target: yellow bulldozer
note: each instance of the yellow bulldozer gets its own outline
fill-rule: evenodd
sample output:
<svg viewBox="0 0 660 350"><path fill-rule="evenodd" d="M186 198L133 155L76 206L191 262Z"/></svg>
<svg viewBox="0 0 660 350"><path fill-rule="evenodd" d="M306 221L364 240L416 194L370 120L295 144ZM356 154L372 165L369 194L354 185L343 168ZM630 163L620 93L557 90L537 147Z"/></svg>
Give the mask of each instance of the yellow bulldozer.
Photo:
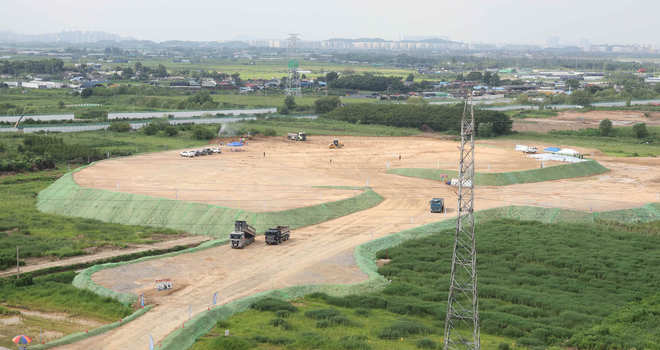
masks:
<svg viewBox="0 0 660 350"><path fill-rule="evenodd" d="M337 139L334 139L328 146L328 148L332 149L337 148L343 148L344 146L344 144Z"/></svg>
<svg viewBox="0 0 660 350"><path fill-rule="evenodd" d="M242 138L252 140L254 136L253 135L251 132L248 132L246 133L241 136Z"/></svg>

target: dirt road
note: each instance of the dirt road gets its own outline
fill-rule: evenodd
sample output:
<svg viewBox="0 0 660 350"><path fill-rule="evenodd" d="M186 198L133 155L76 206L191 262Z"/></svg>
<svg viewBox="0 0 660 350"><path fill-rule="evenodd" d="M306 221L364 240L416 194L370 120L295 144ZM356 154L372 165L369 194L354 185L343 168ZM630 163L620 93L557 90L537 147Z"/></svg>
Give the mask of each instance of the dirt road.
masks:
<svg viewBox="0 0 660 350"><path fill-rule="evenodd" d="M163 196L162 187L173 186L187 190L202 182L213 195L199 191L188 191L189 201L199 197L201 202L237 187L241 190L231 196L269 198L267 208L276 200L288 200L298 207L318 200L318 185L364 186L368 184L386 199L376 207L317 225L294 230L291 240L278 246L265 246L262 238L242 251L223 246L191 254L99 271L91 277L96 283L123 293L145 294L148 302L157 306L135 321L102 335L60 348L65 349L147 349L149 334L158 342L187 321L190 306L194 315L207 309L217 291L219 304L273 288L312 283L357 283L367 278L355 265L353 250L359 244L394 232L444 219L444 214L430 214L428 200L433 197L443 197L447 200L448 218L455 215L456 199L455 188L434 181L386 174L387 166L456 169L458 156L457 143L429 138L379 138L337 137L347 145L343 150L330 150L326 148L331 137L311 137L309 142L288 142L281 138L252 142L245 152L188 160L171 151L104 162L76 173L76 181L83 186L93 184L97 187L116 191L115 181L136 181L140 188L126 187L127 192ZM599 157L598 161L613 171L594 177L500 187L476 187L476 210L509 205L533 205L590 211L600 211L637 207L655 200L660 187L660 163L655 159L636 158L632 159ZM511 150L516 141L504 142L481 142L476 149L477 170L498 172L537 168L541 163ZM154 279L171 278L175 290L165 294L156 293ZM221 205L232 206L238 203L223 199ZM102 164L103 171L94 168ZM249 167L249 172L239 171Z"/></svg>
<svg viewBox="0 0 660 350"><path fill-rule="evenodd" d="M25 273L58 266L66 266L97 261L123 255L126 255L143 251L167 249L172 248L178 245L182 246L199 244L212 238L203 236L196 236L193 235L180 238L149 244L140 244L121 249L103 250L99 252L81 256L59 259L53 261L49 260L38 259L33 262L27 261L25 266L20 266L20 272ZM16 269L12 268L0 272L0 277L4 277L16 274Z"/></svg>

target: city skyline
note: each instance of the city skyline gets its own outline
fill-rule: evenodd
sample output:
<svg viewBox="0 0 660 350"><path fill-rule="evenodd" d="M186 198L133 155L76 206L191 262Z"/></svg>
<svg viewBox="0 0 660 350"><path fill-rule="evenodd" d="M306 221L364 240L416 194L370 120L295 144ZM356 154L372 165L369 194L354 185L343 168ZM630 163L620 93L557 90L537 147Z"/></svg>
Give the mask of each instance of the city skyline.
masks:
<svg viewBox="0 0 660 350"><path fill-rule="evenodd" d="M555 36L567 43L579 43L584 37L594 43L609 44L659 44L660 40L654 35L653 21L644 19L644 14L660 10L660 3L645 0L622 3L614 0L576 2L567 0L557 0L552 3L532 3L520 0L502 1L474 1L466 5L462 3L420 0L413 6L402 6L398 3L369 1L357 3L344 0L338 0L330 7L295 0L278 3L256 0L248 6L238 3L221 3L208 0L202 0L193 7L185 7L177 3L151 0L134 1L120 0L110 3L87 3L70 0L36 0L30 3L16 2L4 5L4 11L13 15L6 17L0 25L0 29L32 35L72 30L105 32L159 42L171 40L209 41L227 40L242 36L263 38L266 32L268 38L283 39L291 32L301 33L302 40L326 40L332 38L378 37L394 41L400 36L443 36L459 42L508 43L545 45L547 36ZM296 18L296 21L282 21L282 18ZM26 26L26 18L30 19L30 26Z"/></svg>

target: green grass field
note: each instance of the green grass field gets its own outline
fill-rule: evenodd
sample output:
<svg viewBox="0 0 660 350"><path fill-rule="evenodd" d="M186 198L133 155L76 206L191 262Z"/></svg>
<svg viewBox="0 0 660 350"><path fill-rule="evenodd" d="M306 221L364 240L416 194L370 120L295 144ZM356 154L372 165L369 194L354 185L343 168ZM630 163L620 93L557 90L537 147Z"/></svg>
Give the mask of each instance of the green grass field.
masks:
<svg viewBox="0 0 660 350"><path fill-rule="evenodd" d="M265 311L253 309L218 322L215 328L206 336L193 346L192 350L230 349L322 349L326 350L353 349L367 350L372 349L417 349L420 341L431 349L441 348L444 328L438 321L430 317L409 316L405 317L385 310L355 309L331 306L321 300L309 297L292 301L294 306L285 302L276 303ZM483 335L482 350L497 350L500 343L513 344L514 340L509 338L487 335ZM397 327L402 325L411 325L418 327L417 332L399 332ZM225 329L231 333L229 339L224 337ZM295 310L291 312L278 310Z"/></svg>
<svg viewBox="0 0 660 350"><path fill-rule="evenodd" d="M82 249L95 246L110 245L123 248L127 243L145 243L154 242L155 236L163 234L174 235L179 233L173 230L120 225L43 213L36 209L37 193L47 187L62 175L66 171L56 170L43 172L12 175L0 177L0 194L3 199L0 203L0 244L0 270L15 266L16 245L20 245L20 253L23 258L44 256L65 257L85 254Z"/></svg>
<svg viewBox="0 0 660 350"><path fill-rule="evenodd" d="M567 146L573 146L597 149L610 156L627 157L633 156L654 157L660 155L660 127L647 127L648 135L642 139L634 137L632 131L632 127L618 127L613 129L612 136L608 137L601 136L596 129L588 129L568 131L556 131L547 133L527 132L519 132L509 135L499 136L498 139L522 140L551 143L562 147ZM649 144L644 144L642 140L654 140Z"/></svg>
<svg viewBox="0 0 660 350"><path fill-rule="evenodd" d="M477 241L481 329L482 339L491 343L483 346L498 346L501 341L532 349L545 349L566 345L566 340L580 349L629 349L644 344L654 344L660 323L657 317L642 313L640 308L646 306L657 308L657 291L660 286L660 270L647 267L660 265L660 222L629 224L599 221L589 224L564 223L556 224L502 219L479 224ZM277 307L256 306L260 311L253 310L219 321L215 330L195 346L196 350L220 348L227 340L215 336L227 329L238 338L264 349L299 349L314 348L308 341L319 338L319 349L414 349L419 338L430 338L437 342L443 335L454 232L450 230L406 242L377 254L377 259L390 258L391 262L378 272L393 282L379 292L337 298L316 292L294 302L301 310L286 317L286 313L273 314ZM344 318L323 323L305 316L305 311L329 307L337 309ZM404 342L391 341L401 337L394 323L404 318L426 329L413 336L403 335ZM616 343L607 332L602 332L601 323L619 335ZM352 339L340 338L351 334L364 345L346 344ZM640 322L625 325L631 314L638 314ZM282 318L288 325L282 325L282 321L270 321L274 318ZM359 313L372 315L367 318L359 317Z"/></svg>

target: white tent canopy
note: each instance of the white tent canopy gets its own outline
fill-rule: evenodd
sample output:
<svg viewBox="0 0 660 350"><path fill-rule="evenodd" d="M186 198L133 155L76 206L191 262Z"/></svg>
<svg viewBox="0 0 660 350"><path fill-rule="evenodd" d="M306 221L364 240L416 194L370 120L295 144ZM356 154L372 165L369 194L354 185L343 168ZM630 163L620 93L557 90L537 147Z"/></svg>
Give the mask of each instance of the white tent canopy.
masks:
<svg viewBox="0 0 660 350"><path fill-rule="evenodd" d="M562 149L558 152L557 153L559 154L572 155L572 156L581 154L577 151L572 149Z"/></svg>

